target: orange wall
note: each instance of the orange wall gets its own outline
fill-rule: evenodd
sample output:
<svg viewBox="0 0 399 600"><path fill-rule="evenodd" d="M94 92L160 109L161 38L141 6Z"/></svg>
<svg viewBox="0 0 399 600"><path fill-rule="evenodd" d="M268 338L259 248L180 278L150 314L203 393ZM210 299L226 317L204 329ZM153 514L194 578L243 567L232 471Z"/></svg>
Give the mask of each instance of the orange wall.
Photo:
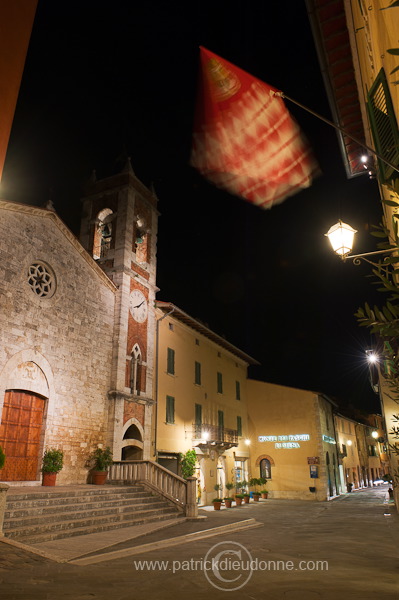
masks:
<svg viewBox="0 0 399 600"><path fill-rule="evenodd" d="M0 181L2 175L9 138L20 86L31 33L37 5L37 0L14 0L0 2Z"/></svg>

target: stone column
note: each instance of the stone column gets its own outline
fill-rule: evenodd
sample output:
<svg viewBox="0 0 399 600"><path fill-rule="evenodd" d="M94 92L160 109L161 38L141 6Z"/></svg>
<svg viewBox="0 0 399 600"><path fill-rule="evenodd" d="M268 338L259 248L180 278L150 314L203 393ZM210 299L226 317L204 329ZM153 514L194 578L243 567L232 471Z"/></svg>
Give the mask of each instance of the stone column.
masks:
<svg viewBox="0 0 399 600"><path fill-rule="evenodd" d="M198 517L197 490L197 477L187 477L187 492L185 512L186 517L194 518Z"/></svg>
<svg viewBox="0 0 399 600"><path fill-rule="evenodd" d="M0 483L0 537L4 537L3 528L3 524L6 505L6 498L9 487L11 486L6 485L8 484Z"/></svg>

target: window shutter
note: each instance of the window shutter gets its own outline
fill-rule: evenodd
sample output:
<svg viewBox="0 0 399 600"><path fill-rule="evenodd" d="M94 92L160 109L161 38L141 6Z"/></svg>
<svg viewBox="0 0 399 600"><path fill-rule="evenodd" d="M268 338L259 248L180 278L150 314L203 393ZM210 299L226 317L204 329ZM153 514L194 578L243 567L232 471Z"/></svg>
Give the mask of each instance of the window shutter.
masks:
<svg viewBox="0 0 399 600"><path fill-rule="evenodd" d="M217 373L217 392L219 393L223 393L223 382L222 373L218 372Z"/></svg>
<svg viewBox="0 0 399 600"><path fill-rule="evenodd" d="M200 385L201 385L201 363L195 361L195 384Z"/></svg>
<svg viewBox="0 0 399 600"><path fill-rule="evenodd" d="M376 150L378 154L389 162L395 167L399 167L399 133L389 88L384 69L381 69L368 94L367 106L373 138ZM385 182L392 178L396 172L382 160L378 159L381 180Z"/></svg>
<svg viewBox="0 0 399 600"><path fill-rule="evenodd" d="M199 426L202 425L202 405L198 404L195 404L195 424Z"/></svg>
<svg viewBox="0 0 399 600"><path fill-rule="evenodd" d="M175 421L174 416L175 418L175 401L174 397L168 396L166 398L166 423L174 423Z"/></svg>
<svg viewBox="0 0 399 600"><path fill-rule="evenodd" d="M167 350L167 373L170 374L175 374L175 352L173 349L169 348Z"/></svg>

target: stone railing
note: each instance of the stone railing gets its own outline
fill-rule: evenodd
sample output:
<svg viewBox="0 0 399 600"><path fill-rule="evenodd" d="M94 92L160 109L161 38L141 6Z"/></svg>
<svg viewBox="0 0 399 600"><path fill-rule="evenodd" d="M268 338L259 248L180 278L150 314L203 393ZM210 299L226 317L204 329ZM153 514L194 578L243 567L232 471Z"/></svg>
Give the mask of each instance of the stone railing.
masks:
<svg viewBox="0 0 399 600"><path fill-rule="evenodd" d="M198 517L198 508L196 500L196 477L191 477L186 480L176 475L160 465L152 461L139 460L137 461L118 461L113 463L109 469L108 474L108 483L115 484L144 483L145 485L175 504L178 508L182 510L187 517Z"/></svg>
<svg viewBox="0 0 399 600"><path fill-rule="evenodd" d="M6 498L9 487L7 484L1 483L0 484L0 537L4 537L3 528L3 524L6 505Z"/></svg>

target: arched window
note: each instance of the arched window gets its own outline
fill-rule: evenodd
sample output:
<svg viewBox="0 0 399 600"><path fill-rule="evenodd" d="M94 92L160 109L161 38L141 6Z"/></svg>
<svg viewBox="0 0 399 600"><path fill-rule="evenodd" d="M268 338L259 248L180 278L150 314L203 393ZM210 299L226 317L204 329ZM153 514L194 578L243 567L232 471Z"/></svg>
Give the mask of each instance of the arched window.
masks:
<svg viewBox="0 0 399 600"><path fill-rule="evenodd" d="M260 476L267 479L271 479L271 464L269 460L265 458L260 461Z"/></svg>
<svg viewBox="0 0 399 600"><path fill-rule="evenodd" d="M95 226L93 246L93 258L97 259L105 257L111 247L112 235L112 222L115 216L112 210L107 207L98 213Z"/></svg>
<svg viewBox="0 0 399 600"><path fill-rule="evenodd" d="M135 344L132 351L131 356L131 363L130 384L132 394L140 395L141 384L141 371L142 361L141 352L138 344Z"/></svg>

